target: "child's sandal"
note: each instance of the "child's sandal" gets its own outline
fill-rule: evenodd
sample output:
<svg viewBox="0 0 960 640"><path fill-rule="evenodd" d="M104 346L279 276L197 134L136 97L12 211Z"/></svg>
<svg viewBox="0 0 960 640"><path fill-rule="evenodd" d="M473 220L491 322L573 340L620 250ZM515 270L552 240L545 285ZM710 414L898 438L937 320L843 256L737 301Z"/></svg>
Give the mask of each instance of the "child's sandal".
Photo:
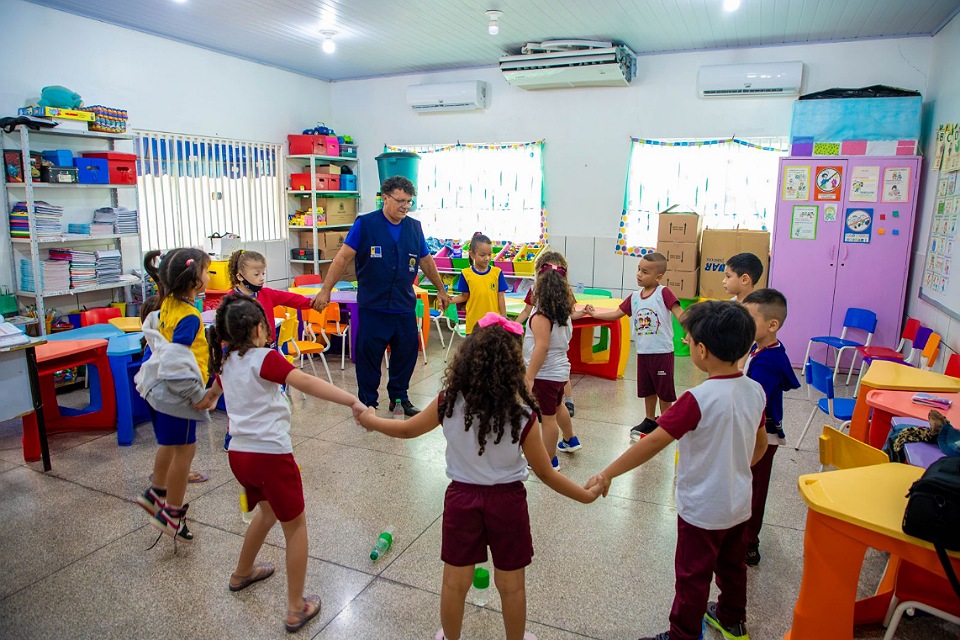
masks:
<svg viewBox="0 0 960 640"><path fill-rule="evenodd" d="M255 564L250 574L242 577L235 574L231 575L231 583L228 584L230 592L238 592L255 583L268 578L274 574L275 568L273 563L266 562ZM232 582L235 579L242 581L235 586Z"/></svg>
<svg viewBox="0 0 960 640"><path fill-rule="evenodd" d="M295 612L288 612L285 624L286 631L290 633L297 632L311 620L321 613L321 600L318 595L304 596L304 605L303 610ZM289 623L291 617L296 619L296 623Z"/></svg>

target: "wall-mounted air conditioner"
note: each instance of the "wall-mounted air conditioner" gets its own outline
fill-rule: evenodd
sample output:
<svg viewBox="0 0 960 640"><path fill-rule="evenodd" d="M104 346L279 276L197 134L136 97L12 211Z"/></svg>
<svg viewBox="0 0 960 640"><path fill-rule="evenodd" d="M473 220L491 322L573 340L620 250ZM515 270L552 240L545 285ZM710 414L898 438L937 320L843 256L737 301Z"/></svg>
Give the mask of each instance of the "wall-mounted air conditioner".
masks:
<svg viewBox="0 0 960 640"><path fill-rule="evenodd" d="M441 83L408 86L406 96L408 105L415 111L422 112L469 110L482 109L486 107L486 84L481 81Z"/></svg>
<svg viewBox="0 0 960 640"><path fill-rule="evenodd" d="M522 50L522 54L502 56L499 60L502 73L508 84L527 90L580 87L627 86L636 74L636 56L628 47L610 44L610 42L574 41L546 41L542 43L528 43Z"/></svg>
<svg viewBox="0 0 960 640"><path fill-rule="evenodd" d="M799 94L801 86L803 63L799 61L789 62L754 63L719 65L705 65L700 68L697 79L699 97L740 97L773 96L794 96Z"/></svg>

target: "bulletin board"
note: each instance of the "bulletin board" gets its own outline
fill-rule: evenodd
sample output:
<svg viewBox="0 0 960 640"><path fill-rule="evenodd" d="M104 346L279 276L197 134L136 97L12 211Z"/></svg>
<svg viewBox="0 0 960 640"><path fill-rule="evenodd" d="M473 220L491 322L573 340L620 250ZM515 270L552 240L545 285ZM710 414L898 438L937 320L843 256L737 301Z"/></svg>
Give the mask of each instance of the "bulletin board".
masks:
<svg viewBox="0 0 960 640"><path fill-rule="evenodd" d="M927 242L920 292L920 297L955 318L960 319L960 275L955 270L960 268L960 239L958 235L960 212L960 180L957 175L960 168L960 125L949 124L939 127L937 149L932 168L940 171L938 181L932 221Z"/></svg>

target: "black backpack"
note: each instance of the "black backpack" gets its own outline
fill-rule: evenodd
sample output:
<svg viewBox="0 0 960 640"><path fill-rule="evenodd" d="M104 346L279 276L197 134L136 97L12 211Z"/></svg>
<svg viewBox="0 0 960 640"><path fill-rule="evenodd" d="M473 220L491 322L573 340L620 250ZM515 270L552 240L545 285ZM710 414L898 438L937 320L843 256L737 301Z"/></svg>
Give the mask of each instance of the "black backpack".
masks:
<svg viewBox="0 0 960 640"><path fill-rule="evenodd" d="M907 495L908 500L903 519L902 528L905 533L933 543L945 573L958 597L960 597L960 584L947 555L947 550L960 550L960 457L944 457L934 462L911 487Z"/></svg>

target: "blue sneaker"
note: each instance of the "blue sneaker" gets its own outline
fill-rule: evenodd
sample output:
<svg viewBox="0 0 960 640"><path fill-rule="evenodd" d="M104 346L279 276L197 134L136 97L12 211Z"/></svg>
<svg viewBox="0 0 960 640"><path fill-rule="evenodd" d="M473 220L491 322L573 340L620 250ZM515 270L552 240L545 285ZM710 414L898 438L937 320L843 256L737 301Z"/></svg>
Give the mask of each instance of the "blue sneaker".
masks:
<svg viewBox="0 0 960 640"><path fill-rule="evenodd" d="M551 464L554 469L557 470L559 469L559 461L557 456L554 456L551 461Z"/></svg>
<svg viewBox="0 0 960 640"><path fill-rule="evenodd" d="M581 444L577 436L573 436L568 440L561 440L558 444L558 450L562 452L571 453L581 448Z"/></svg>
<svg viewBox="0 0 960 640"><path fill-rule="evenodd" d="M231 434L230 433L226 433L225 435L223 449L226 451L230 450L229 449L229 444L232 438Z"/></svg>

